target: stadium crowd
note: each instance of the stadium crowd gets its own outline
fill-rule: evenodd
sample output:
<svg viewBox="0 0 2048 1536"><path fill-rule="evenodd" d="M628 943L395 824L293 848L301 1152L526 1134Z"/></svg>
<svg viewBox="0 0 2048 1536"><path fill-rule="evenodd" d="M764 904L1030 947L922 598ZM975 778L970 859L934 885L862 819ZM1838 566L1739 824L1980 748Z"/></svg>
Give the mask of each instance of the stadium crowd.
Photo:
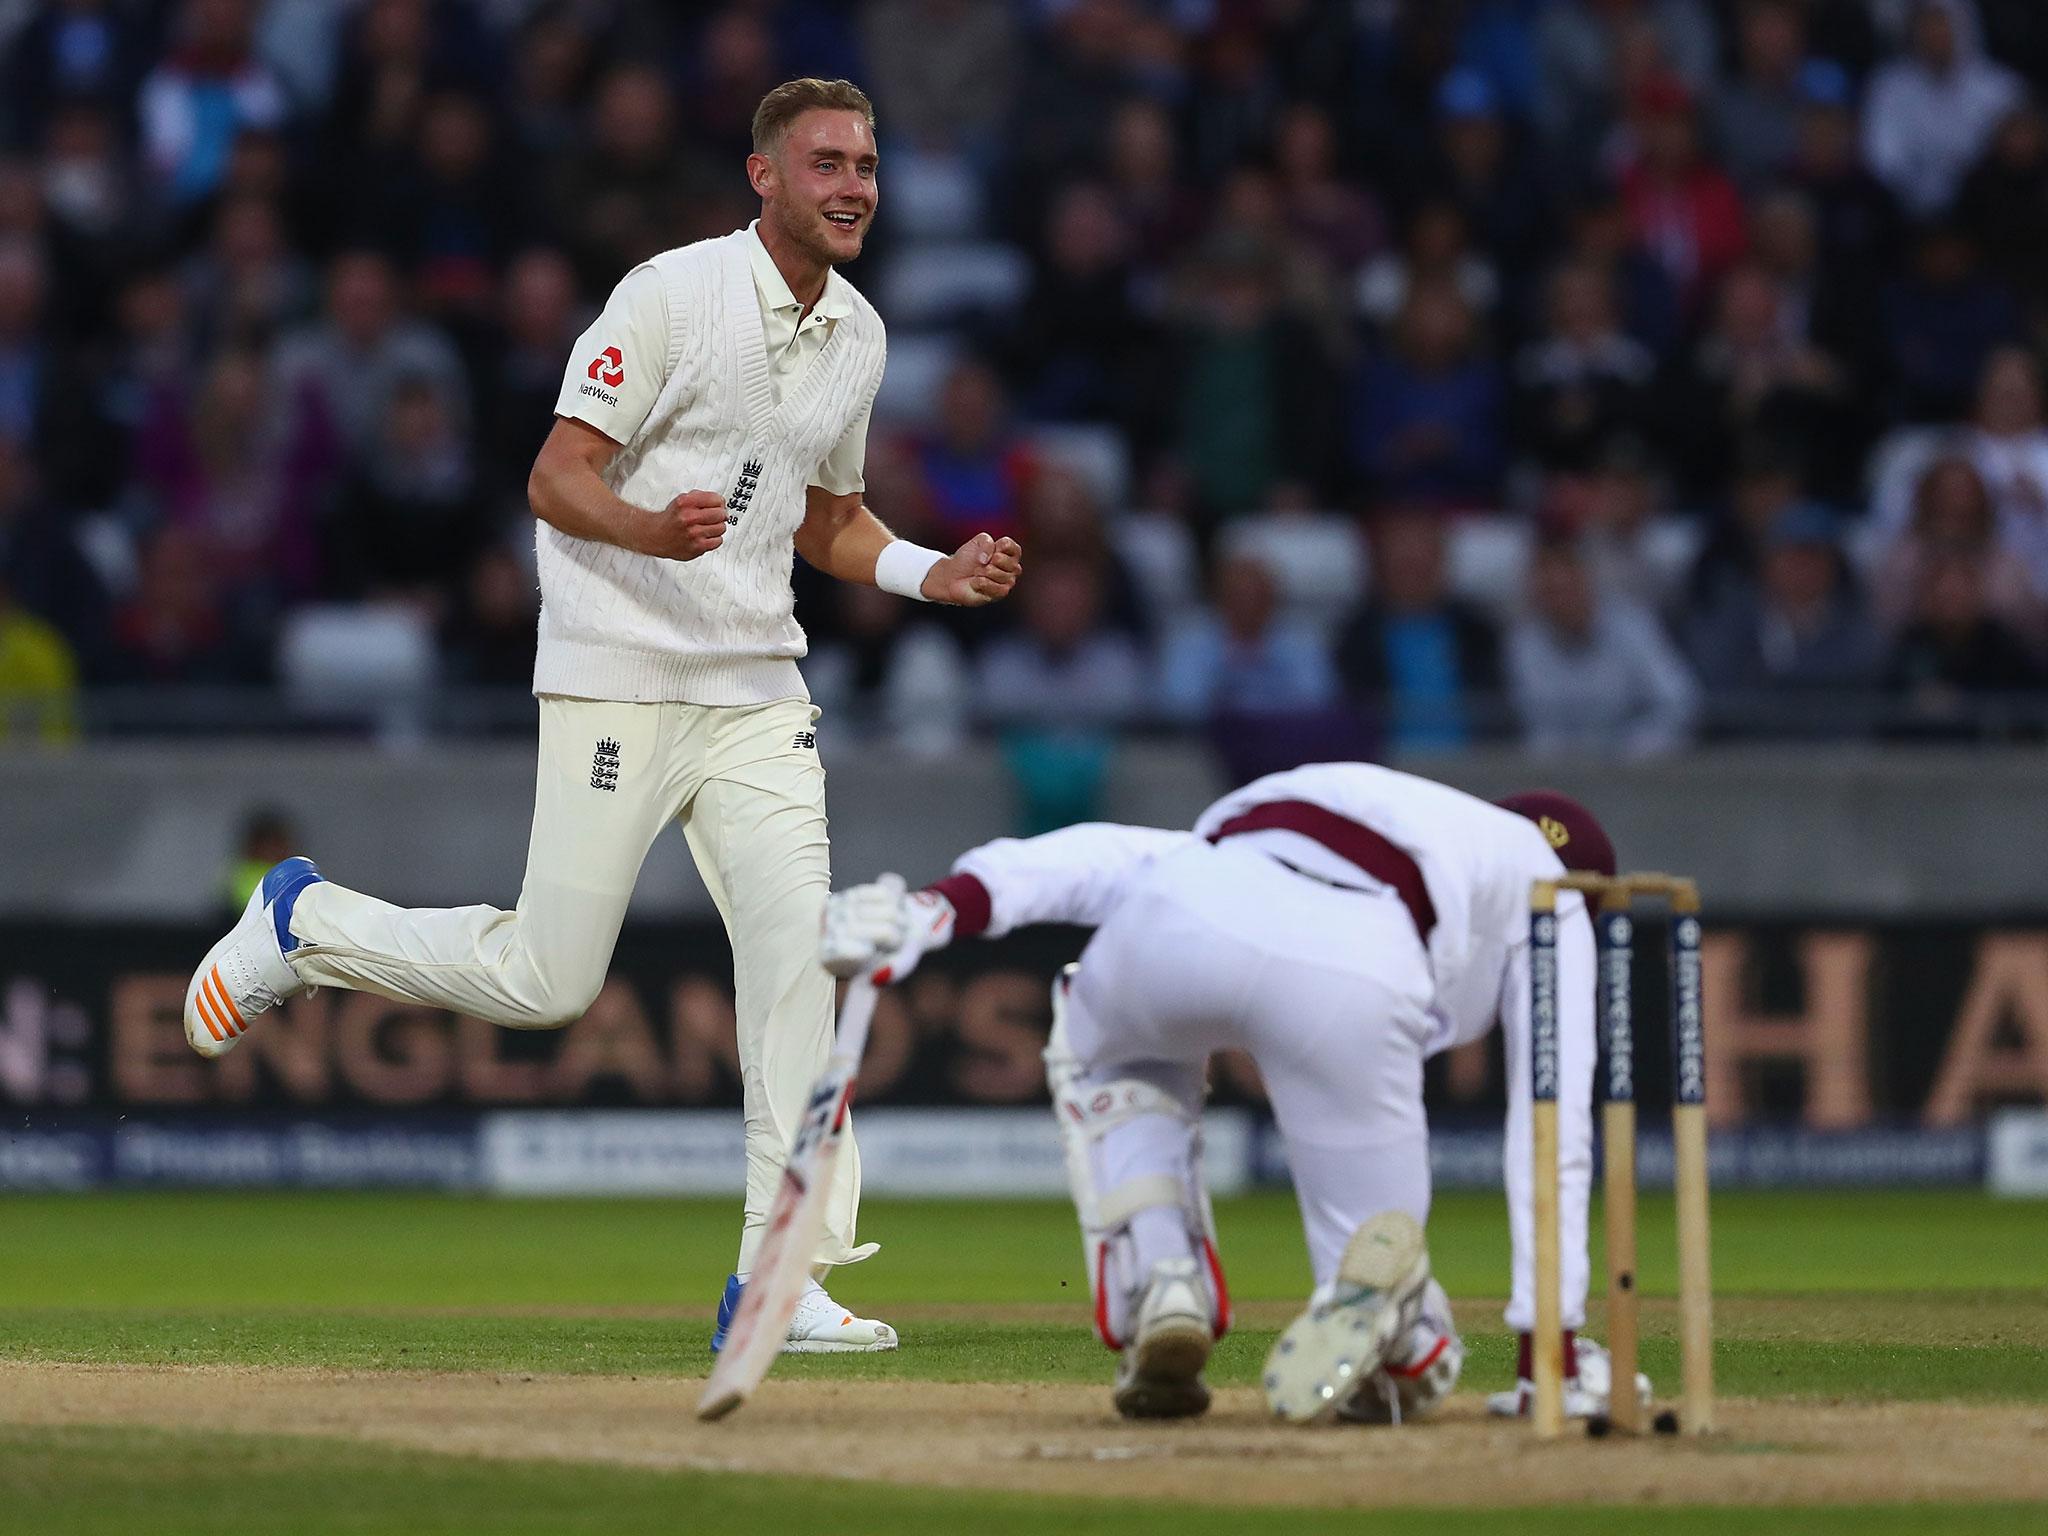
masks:
<svg viewBox="0 0 2048 1536"><path fill-rule="evenodd" d="M810 685L835 729L942 752L973 728L1000 728L1054 823L1065 783L1086 789L1116 732L1137 723L1210 730L1241 770L1314 752L1448 749L1502 735L1545 749L1649 754L1732 733L2034 738L2048 719L2048 420L2040 362L2048 325L2048 12L2031 0L757 0L691 7L589 0L0 0L0 658L1 734L70 736L86 699L129 700L85 728L306 724L329 702L525 686L536 605L525 483L575 336L636 260L751 218L742 166L753 103L791 74L852 77L876 99L884 158L877 234L851 274L890 323L891 364L868 453L869 504L904 535L944 547L981 528L1022 538L1029 568L1003 624L955 628L929 609L799 576ZM277 705L210 715L203 701L255 686Z"/></svg>

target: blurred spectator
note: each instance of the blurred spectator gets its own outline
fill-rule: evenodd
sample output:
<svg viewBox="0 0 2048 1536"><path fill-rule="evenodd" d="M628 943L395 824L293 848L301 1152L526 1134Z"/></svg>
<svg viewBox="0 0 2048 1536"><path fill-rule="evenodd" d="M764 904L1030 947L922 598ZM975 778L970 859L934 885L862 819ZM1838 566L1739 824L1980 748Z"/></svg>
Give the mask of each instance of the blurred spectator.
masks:
<svg viewBox="0 0 2048 1536"><path fill-rule="evenodd" d="M1280 616L1278 587L1268 565L1253 556L1242 555L1221 559L1213 575L1213 611L1185 625L1167 639L1161 664L1163 708L1174 719L1193 723L1222 715L1243 716L1306 714L1327 708L1339 698L1338 681L1325 644L1311 626Z"/></svg>
<svg viewBox="0 0 2048 1536"><path fill-rule="evenodd" d="M361 242L366 234L352 221L374 214L381 185L396 174L407 149L416 139L422 107L430 89L436 84L433 17L428 0L364 0L340 23L344 33L330 107L321 119L318 158L335 204L329 216L336 221L338 240Z"/></svg>
<svg viewBox="0 0 2048 1536"><path fill-rule="evenodd" d="M1799 77L1806 49L1804 9L1798 0L1743 0L1737 14L1738 73L1721 88L1715 114L1716 136L1724 163L1739 187L1752 197L1770 186L1793 161L1798 144Z"/></svg>
<svg viewBox="0 0 2048 1536"><path fill-rule="evenodd" d="M1296 237L1314 247L1333 270L1349 272L1381 248L1386 238L1385 221L1375 201L1364 189L1343 179L1338 172L1336 130L1327 112L1314 105L1299 102L1280 113L1275 129L1273 155L1286 222Z"/></svg>
<svg viewBox="0 0 2048 1536"><path fill-rule="evenodd" d="M34 7L11 42L0 32L0 143L17 144L35 141L38 128L67 104L98 103L108 105L127 103L144 67L143 40L134 7L107 0L64 0Z"/></svg>
<svg viewBox="0 0 2048 1536"><path fill-rule="evenodd" d="M1696 309L1744 251L1747 239L1742 202L1733 182L1702 153L1693 93L1677 78L1660 74L1643 83L1631 102L1631 120L1637 152L1622 172L1621 186L1635 239L1665 271L1687 312Z"/></svg>
<svg viewBox="0 0 2048 1536"><path fill-rule="evenodd" d="M1946 454L1933 460L1920 474L1914 489L1911 523L1884 552L1872 579L1873 600L1880 620L1892 632L1902 630L1923 593L1929 570L1941 560L1972 560L1979 568L1984 606L1990 615L2039 650L2048 642L2048 592L2036 587L2023 561L2001 545L1997 517L1989 492L1970 457Z"/></svg>
<svg viewBox="0 0 2048 1536"><path fill-rule="evenodd" d="M1693 611L1715 611L1753 598L1771 531L1802 496L1803 482L1794 455L1766 443L1752 442L1741 446L1726 503L1726 513L1711 526L1687 582L1687 604Z"/></svg>
<svg viewBox="0 0 2048 1536"><path fill-rule="evenodd" d="M487 544L468 568L458 603L442 629L448 680L460 685L525 690L532 684L539 605L536 580L531 570L505 543Z"/></svg>
<svg viewBox="0 0 2048 1536"><path fill-rule="evenodd" d="M468 441L460 432L439 389L430 379L402 378L391 392L379 437L343 491L331 524L331 591L350 596L409 600L440 616L452 601L470 553L488 535L488 518Z"/></svg>
<svg viewBox="0 0 2048 1536"><path fill-rule="evenodd" d="M1434 155L1410 182L1452 202L1460 210L1476 244L1498 266L1507 267L1525 254L1541 248L1546 218L1543 182L1518 136L1504 122L1497 92L1486 76L1472 69L1456 69L1445 75L1435 100L1439 118Z"/></svg>
<svg viewBox="0 0 2048 1536"><path fill-rule="evenodd" d="M480 375L485 384L479 406L484 465L498 492L522 497L526 477L554 420L553 411L566 359L587 318L577 299L573 269L559 250L535 247L519 254L507 268L500 295L499 322L493 337L495 347Z"/></svg>
<svg viewBox="0 0 2048 1536"><path fill-rule="evenodd" d="M1101 420L1139 431L1146 418L1140 376L1148 333L1134 302L1128 232L1106 187L1085 181L1066 187L1057 197L1048 220L1045 249L1008 350L1022 407L1039 420Z"/></svg>
<svg viewBox="0 0 2048 1536"><path fill-rule="evenodd" d="M1589 565L1571 537L1553 535L1539 544L1529 578L1526 613L1509 629L1504 650L1509 694L1528 750L1549 754L1566 752L1641 757L1675 751L1688 743L1698 708L1698 688L1687 666L1651 614L1596 590Z"/></svg>
<svg viewBox="0 0 2048 1536"><path fill-rule="evenodd" d="M1350 437L1352 462L1386 497L1404 501L1423 500L1468 506L1487 506L1497 497L1503 464L1503 385L1499 370L1479 346L1472 311L1454 287L1440 279L1417 287L1409 295L1390 344L1366 361L1356 383Z"/></svg>
<svg viewBox="0 0 2048 1536"><path fill-rule="evenodd" d="M300 847L299 836L289 818L281 809L266 807L254 811L245 819L236 849L222 878L221 905L224 914L239 915L269 869L278 862L297 853Z"/></svg>
<svg viewBox="0 0 2048 1536"><path fill-rule="evenodd" d="M491 299L495 277L520 231L524 205L522 186L500 161L496 123L483 100L452 90L431 95L421 107L416 140L388 183L377 187L374 205L354 225L409 272L415 292L431 311L473 315Z"/></svg>
<svg viewBox="0 0 2048 1536"><path fill-rule="evenodd" d="M1067 558L1036 562L1029 590L1020 583L1021 628L987 643L977 665L977 697L982 715L1001 724L1045 725L1126 723L1138 717L1146 703L1146 670L1140 650L1131 637L1106 624L1102 573L1084 560Z"/></svg>
<svg viewBox="0 0 2048 1536"><path fill-rule="evenodd" d="M2044 679L2040 666L2019 637L1990 611L1984 563L1960 552L1933 556L1920 570L1912 618L1894 646L1887 670L1886 685L1899 698L1904 717L1891 727L1902 735L1966 739L2006 734L2016 714L2031 713L2029 734L2039 734Z"/></svg>
<svg viewBox="0 0 2048 1536"><path fill-rule="evenodd" d="M2048 593L2048 415L2044 415L2043 387L2038 359L2021 348L2006 348L1992 354L1985 366L1969 443L1971 458L1988 491L1996 513L1999 543L2006 556L2020 564L2036 592Z"/></svg>
<svg viewBox="0 0 2048 1536"><path fill-rule="evenodd" d="M260 353L230 350L215 360L195 397L177 389L157 389L137 435L137 474L159 513L199 538L220 587L275 599L302 600L314 596L320 577L316 522L337 465L331 429L310 398L278 391Z"/></svg>
<svg viewBox="0 0 2048 1536"><path fill-rule="evenodd" d="M1621 330L1607 271L1591 262L1564 264L1550 279L1545 333L1519 353L1515 367L1517 438L1522 450L1547 470L1588 468L1601 447L1622 431L1640 432L1653 422L1656 359L1649 349Z"/></svg>
<svg viewBox="0 0 2048 1536"><path fill-rule="evenodd" d="M589 118L587 139L554 169L547 190L547 215L567 243L586 292L602 292L638 263L665 248L684 242L683 230L692 227L689 204L716 181L715 173L684 147L693 142L677 134L675 99L665 75L650 66L628 65L613 70L601 80Z"/></svg>
<svg viewBox="0 0 2048 1536"><path fill-rule="evenodd" d="M1225 180L1207 241L1209 248L1240 246L1256 255L1273 276L1275 295L1283 314L1314 329L1325 352L1334 358L1347 348L1351 316L1347 292L1348 273L1338 271L1318 243L1303 237L1292 228L1279 179L1261 166L1249 163L1238 166Z"/></svg>
<svg viewBox="0 0 2048 1536"><path fill-rule="evenodd" d="M1163 107L1152 101L1136 98L1120 106L1111 118L1107 158L1111 193L1117 212L1134 234L1134 253L1140 270L1156 276L1178 262L1200 231L1206 210L1182 180L1172 119Z"/></svg>
<svg viewBox="0 0 2048 1536"><path fill-rule="evenodd" d="M226 685L254 680L264 672L268 660L251 646L215 575L214 565L202 540L189 529L167 523L146 536L140 549L135 587L113 616L113 680L130 685Z"/></svg>
<svg viewBox="0 0 2048 1536"><path fill-rule="evenodd" d="M2022 317L2010 293L1984 273L1970 240L1953 226L1936 225L1923 230L1915 244L1911 269L1885 294L1882 317L1895 377L1893 412L1909 422L1955 419L1968 409L1987 358L1995 348L2021 339Z"/></svg>
<svg viewBox="0 0 2048 1536"><path fill-rule="evenodd" d="M118 287L108 308L118 328L111 342L97 353L98 370L71 394L58 442L45 442L42 463L44 482L53 500L78 509L107 507L132 497L138 431L159 398L177 398L196 390L194 344L183 287L170 271L143 265L131 272Z"/></svg>
<svg viewBox="0 0 2048 1536"><path fill-rule="evenodd" d="M1852 81L1844 68L1830 60L1811 60L1799 71L1798 86L1802 107L1798 122L1797 150L1789 181L1810 202L1816 222L1820 259L1829 274L1856 289L1873 288L1895 260L1902 241L1901 211L1888 189L1869 172L1861 157Z"/></svg>
<svg viewBox="0 0 2048 1536"><path fill-rule="evenodd" d="M1152 620L1144 605L1144 593L1129 566L1108 535L1101 509L1087 479L1056 463L1035 465L1023 484L1020 504L1020 540L1030 549L1034 560L1081 560L1100 572L1103 580L1103 622L1142 643L1152 635ZM985 636L988 626L984 623L960 634ZM943 610L933 616L943 621L950 615Z"/></svg>
<svg viewBox="0 0 2048 1536"><path fill-rule="evenodd" d="M1989 268L2016 293L2028 295L2038 326L2048 294L2048 118L2030 101L2013 108L1998 125L1989 150L1964 183L1957 205L1957 220L1986 255Z"/></svg>
<svg viewBox="0 0 2048 1536"><path fill-rule="evenodd" d="M1678 289L1666 269L1633 239L1628 208L1617 195L1593 194L1571 211L1565 260L1585 263L1605 272L1625 330L1664 360L1674 350L1682 330Z"/></svg>
<svg viewBox="0 0 2048 1536"><path fill-rule="evenodd" d="M874 0L862 11L862 40L870 93L885 106L884 143L898 137L924 150L964 150L977 157L987 153L993 136L1009 111L1017 70L1015 17L1008 6L986 4L979 0Z"/></svg>
<svg viewBox="0 0 2048 1536"><path fill-rule="evenodd" d="M515 42L506 110L511 114L511 134L522 164L546 164L572 150L579 130L580 107L593 69L595 18L585 19L574 6L542 4L533 8Z"/></svg>
<svg viewBox="0 0 2048 1536"><path fill-rule="evenodd" d="M0 572L0 743L27 740L58 743L77 735L78 664L70 648L57 628L17 605L5 574Z"/></svg>
<svg viewBox="0 0 2048 1536"><path fill-rule="evenodd" d="M982 716L1001 728L1004 754L1022 800L1021 830L1036 832L1100 816L1099 797L1112 752L1115 729L1134 722L1146 705L1146 666L1137 646L1126 636L1104 625L1101 573L1083 561L1036 561L1030 583L1020 584L1021 628L987 643L975 670L975 691Z"/></svg>
<svg viewBox="0 0 2048 1536"><path fill-rule="evenodd" d="M1444 518L1420 507L1390 507L1370 523L1372 591L1348 620L1337 643L1336 662L1347 695L1371 707L1380 717L1387 746L1396 753L1453 750L1469 745L1481 732L1501 686L1500 640L1495 626L1479 610L1449 595Z"/></svg>
<svg viewBox="0 0 2048 1536"><path fill-rule="evenodd" d="M1701 0L1557 0L1543 10L1537 31L1541 77L1539 121L1561 165L1575 171L1590 162L1627 91L1646 66L1666 69L1694 95L1710 91L1715 81L1719 41L1711 15Z"/></svg>
<svg viewBox="0 0 2048 1536"><path fill-rule="evenodd" d="M1877 292L1856 268L1830 268L1822 260L1820 227L1811 199L1797 190L1783 189L1764 196L1755 204L1751 223L1753 260L1778 285L1780 312L1788 335L1821 349L1845 366L1844 392L1860 415L1874 407L1881 392L1875 384L1884 367L1882 340L1869 322L1877 303ZM1845 484L1831 488L1848 497L1855 487ZM1842 465L1860 480L1860 465Z"/></svg>
<svg viewBox="0 0 2048 1536"><path fill-rule="evenodd" d="M333 421L351 455L371 448L386 418L387 407L401 380L427 381L440 395L450 418L466 425L469 412L467 382L458 356L442 332L401 314L396 279L386 257L360 249L337 256L327 273L325 318L281 342L277 358L278 386L287 393L310 392Z"/></svg>
<svg viewBox="0 0 2048 1536"><path fill-rule="evenodd" d="M1740 443L1766 443L1811 468L1846 463L1856 450L1847 381L1839 363L1799 334L1781 285L1758 264L1746 263L1729 274L1720 291L1712 322L1674 383L1670 440L1680 448L1689 483L1709 494L1720 487Z"/></svg>
<svg viewBox="0 0 2048 1536"><path fill-rule="evenodd" d="M1019 492L1033 465L1028 448L1014 433L1003 388L993 370L978 360L959 362L947 375L940 393L935 429L918 442L916 451L931 512L947 538L956 544L982 530L1001 537L1017 532Z"/></svg>
<svg viewBox="0 0 2048 1536"><path fill-rule="evenodd" d="M24 241L0 242L0 436L23 444L34 440L45 423L45 409L55 362L42 331L46 273L39 253Z"/></svg>
<svg viewBox="0 0 2048 1536"><path fill-rule="evenodd" d="M311 271L289 248L278 209L264 197L237 195L222 200L215 211L211 243L186 264L183 274L194 338L203 347L265 345L285 326L309 318L315 290Z"/></svg>
<svg viewBox="0 0 2048 1536"><path fill-rule="evenodd" d="M281 83L252 50L253 0L185 0L178 10L173 51L143 81L137 104L146 162L165 195L175 204L189 204L210 194L221 181L235 135L246 128L269 130L283 124L289 104Z"/></svg>
<svg viewBox="0 0 2048 1536"><path fill-rule="evenodd" d="M107 602L102 582L83 554L64 516L39 493L32 466L22 446L0 435L0 585L12 591L14 604L55 626L89 675L105 642Z"/></svg>
<svg viewBox="0 0 2048 1536"><path fill-rule="evenodd" d="M1999 122L2021 101L2024 88L2016 75L1983 55L1975 7L1967 0L1912 0L1906 52L1879 69L1872 79L1864 112L1864 148L1871 170L1887 184L1909 214L1923 218L1946 212L1966 175L1989 144Z"/></svg>
<svg viewBox="0 0 2048 1536"><path fill-rule="evenodd" d="M116 261L132 257L132 250L122 248L135 238L139 198L125 155L120 129L110 108L95 103L67 101L53 112L40 142L40 182L53 233L63 240L74 255L92 261L102 274L111 271Z"/></svg>
<svg viewBox="0 0 2048 1536"><path fill-rule="evenodd" d="M1576 534L1578 552L1590 571L1595 589L1612 600L1633 605L1660 616L1672 607L1686 573L1657 541L1655 525L1659 512L1666 510L1666 488L1661 470L1644 441L1632 435L1619 434L1604 442L1596 460L1586 473L1553 477L1546 490L1545 517L1561 530Z"/></svg>
<svg viewBox="0 0 2048 1536"><path fill-rule="evenodd" d="M1398 321L1411 293L1420 285L1441 283L1453 286L1473 315L1483 318L1492 312L1500 297L1500 281L1491 261L1471 249L1465 217L1454 202L1435 200L1420 205L1408 222L1401 249L1383 254L1364 268L1357 281L1357 310L1378 328L1390 328Z"/></svg>
<svg viewBox="0 0 2048 1536"><path fill-rule="evenodd" d="M1278 305L1278 275L1268 252L1242 234L1210 245L1194 263L1167 376L1176 392L1175 452L1193 485L1197 512L1206 520L1259 507L1278 484L1303 481L1320 489L1328 484L1331 379L1313 333Z"/></svg>
<svg viewBox="0 0 2048 1536"><path fill-rule="evenodd" d="M686 140L700 146L709 161L720 166L738 166L751 150L751 118L762 97L782 79L764 6L729 2L709 11L688 54L692 73L689 89L676 99Z"/></svg>
<svg viewBox="0 0 2048 1536"><path fill-rule="evenodd" d="M1688 645L1699 674L1735 729L1825 735L1853 727L1859 692L1877 682L1881 661L1879 638L1844 563L1833 516L1813 503L1798 503L1781 513L1769 532L1756 587L1731 593L1723 602L1693 614Z"/></svg>
<svg viewBox="0 0 2048 1536"><path fill-rule="evenodd" d="M936 757L958 748L965 738L974 697L972 677L959 646L944 629L900 599L871 586L835 582L839 613L833 641L814 647L803 663L804 678L836 741L892 744L919 756Z"/></svg>

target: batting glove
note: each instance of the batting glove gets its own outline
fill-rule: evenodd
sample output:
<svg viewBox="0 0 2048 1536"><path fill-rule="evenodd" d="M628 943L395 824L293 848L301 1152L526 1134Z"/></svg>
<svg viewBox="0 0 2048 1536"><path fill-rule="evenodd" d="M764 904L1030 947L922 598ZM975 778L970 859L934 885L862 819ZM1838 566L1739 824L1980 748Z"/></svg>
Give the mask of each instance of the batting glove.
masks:
<svg viewBox="0 0 2048 1536"><path fill-rule="evenodd" d="M889 873L878 880L829 895L825 909L820 947L820 962L833 976L848 977L872 969L880 958L899 949L905 941L907 918L904 880Z"/></svg>
<svg viewBox="0 0 2048 1536"><path fill-rule="evenodd" d="M900 982L912 973L925 953L947 946L954 934L956 913L951 901L936 891L921 890L902 897L901 910L904 922L904 933L898 945L883 958L873 977L879 986Z"/></svg>

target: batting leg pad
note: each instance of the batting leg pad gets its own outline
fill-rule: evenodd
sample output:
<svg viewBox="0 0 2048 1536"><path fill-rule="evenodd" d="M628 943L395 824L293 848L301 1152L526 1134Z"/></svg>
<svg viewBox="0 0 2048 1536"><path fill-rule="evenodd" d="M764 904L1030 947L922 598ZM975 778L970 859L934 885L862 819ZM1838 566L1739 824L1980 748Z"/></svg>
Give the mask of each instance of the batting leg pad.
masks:
<svg viewBox="0 0 2048 1536"><path fill-rule="evenodd" d="M1054 986L1054 1029L1044 1057L1070 1185L1079 1220L1096 1330L1109 1349L1122 1351L1133 1304L1154 1264L1165 1258L1195 1256L1208 1294L1215 1336L1221 1338L1230 1323L1230 1300L1216 1242L1212 1207L1202 1179L1199 1109L1168 1088L1139 1076L1097 1074L1070 1055L1065 1025L1071 967Z"/></svg>

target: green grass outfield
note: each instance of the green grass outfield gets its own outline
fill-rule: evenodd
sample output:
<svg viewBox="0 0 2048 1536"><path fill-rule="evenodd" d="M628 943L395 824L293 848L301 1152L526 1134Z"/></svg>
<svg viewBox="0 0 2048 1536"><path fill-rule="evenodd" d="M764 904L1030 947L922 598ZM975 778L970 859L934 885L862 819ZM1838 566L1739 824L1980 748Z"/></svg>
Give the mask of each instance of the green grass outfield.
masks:
<svg viewBox="0 0 2048 1536"><path fill-rule="evenodd" d="M377 1369L702 1374L710 1308L730 1260L736 1222L731 1201L510 1201L423 1196L159 1194L0 1199L0 1358L47 1361L283 1364ZM1275 1509L1172 1515L1018 1496L788 1483L713 1474L496 1463L301 1440L252 1441L223 1461L161 1431L0 1429L0 1528L65 1533L146 1528L153 1530L673 1530L679 1507L739 1530L810 1527L839 1536L865 1530L1309 1531L1330 1517ZM1731 1395L2048 1403L2048 1210L1964 1193L1717 1195L1714 1226L1719 1386ZM1070 1211L1050 1202L908 1203L872 1200L861 1233L884 1243L880 1257L843 1274L838 1293L899 1323L906 1346L894 1356L784 1360L778 1373L931 1379L1106 1381L1108 1360L1084 1328L1086 1290ZM1220 1202L1224 1257L1251 1321L1221 1346L1211 1380L1248 1383L1277 1324L1308 1283L1294 1206L1282 1195ZM1446 1196L1431 1221L1432 1261L1454 1297L1498 1298L1507 1276L1504 1218L1496 1196ZM2048 1530L2048 1508L1802 1510L1800 1531ZM1668 1299L1674 1288L1670 1203L1646 1198L1641 1218L1647 1370L1675 1382ZM1466 1386L1502 1384L1510 1361L1495 1299L1460 1307L1470 1346ZM1559 1510L1512 1517L1527 1532L1640 1528L1640 1515ZM1661 1529L1716 1532L1756 1529L1754 1511L1659 1511ZM1374 1518L1381 1532L1497 1528L1436 1513Z"/></svg>

